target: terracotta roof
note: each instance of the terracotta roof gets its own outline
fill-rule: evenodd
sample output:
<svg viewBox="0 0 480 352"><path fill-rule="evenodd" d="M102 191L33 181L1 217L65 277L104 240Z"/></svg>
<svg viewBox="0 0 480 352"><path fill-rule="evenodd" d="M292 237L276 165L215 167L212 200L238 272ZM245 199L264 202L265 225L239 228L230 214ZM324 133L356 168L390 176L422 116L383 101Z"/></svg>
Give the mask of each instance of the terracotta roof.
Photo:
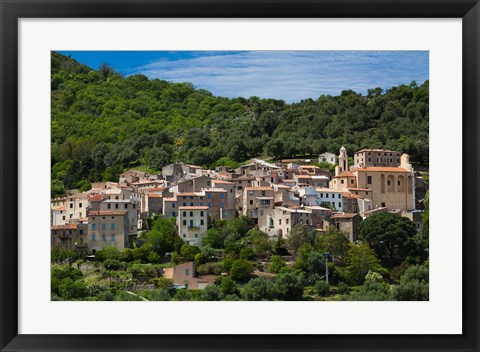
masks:
<svg viewBox="0 0 480 352"><path fill-rule="evenodd" d="M149 191L163 191L167 189L166 187L153 187L155 188L150 188Z"/></svg>
<svg viewBox="0 0 480 352"><path fill-rule="evenodd" d="M71 230L79 228L77 224L66 224L64 225L55 225L51 226L51 230Z"/></svg>
<svg viewBox="0 0 480 352"><path fill-rule="evenodd" d="M344 172L336 176L334 176L334 178L349 177L355 177L355 175L353 173L349 172Z"/></svg>
<svg viewBox="0 0 480 352"><path fill-rule="evenodd" d="M299 168L312 169L321 169L317 166L311 165L300 165Z"/></svg>
<svg viewBox="0 0 480 352"><path fill-rule="evenodd" d="M275 187L280 188L286 189L290 189L292 187L288 186L279 184L274 184Z"/></svg>
<svg viewBox="0 0 480 352"><path fill-rule="evenodd" d="M380 152L393 153L397 153L401 154L401 152L397 151L388 150L380 149L363 149L354 153L355 154L365 152Z"/></svg>
<svg viewBox="0 0 480 352"><path fill-rule="evenodd" d="M51 210L54 211L66 211L66 205L60 205L62 206L52 207Z"/></svg>
<svg viewBox="0 0 480 352"><path fill-rule="evenodd" d="M129 212L125 210L104 210L102 211L92 211L88 212L88 216L93 216L110 215L125 215Z"/></svg>
<svg viewBox="0 0 480 352"><path fill-rule="evenodd" d="M316 190L318 192L336 193L342 193L342 191L336 189L330 188L325 188L317 187Z"/></svg>
<svg viewBox="0 0 480 352"><path fill-rule="evenodd" d="M354 171L363 172L390 172L407 173L411 173L407 169L399 167L367 167L363 168L359 168Z"/></svg>
<svg viewBox="0 0 480 352"><path fill-rule="evenodd" d="M172 198L164 198L164 201L176 201L178 200L174 197L170 197Z"/></svg>
<svg viewBox="0 0 480 352"><path fill-rule="evenodd" d="M209 189L203 189L203 192L216 192L227 193L227 190L220 188L211 188Z"/></svg>
<svg viewBox="0 0 480 352"><path fill-rule="evenodd" d="M147 193L147 196L150 198L163 198L163 195L162 194L152 193Z"/></svg>
<svg viewBox="0 0 480 352"><path fill-rule="evenodd" d="M362 198L361 196L357 195L347 192L343 192L343 197L346 198Z"/></svg>
<svg viewBox="0 0 480 352"><path fill-rule="evenodd" d="M104 196L100 194L92 196L88 199L90 199L90 201L96 202L104 200Z"/></svg>
<svg viewBox="0 0 480 352"><path fill-rule="evenodd" d="M296 175L297 178L310 179L311 179L311 176L309 175Z"/></svg>
<svg viewBox="0 0 480 352"><path fill-rule="evenodd" d="M181 206L180 205L179 210L207 210L210 208L207 206Z"/></svg>
<svg viewBox="0 0 480 352"><path fill-rule="evenodd" d="M371 192L372 192L372 190L367 188L348 188L348 190L360 191Z"/></svg>
<svg viewBox="0 0 480 352"><path fill-rule="evenodd" d="M194 192L184 192L182 193L178 193L176 194L178 199L178 197L189 196L198 196L198 194Z"/></svg>
<svg viewBox="0 0 480 352"><path fill-rule="evenodd" d="M341 213L337 214L333 214L332 218L352 218L358 214L355 213Z"/></svg>
<svg viewBox="0 0 480 352"><path fill-rule="evenodd" d="M274 190L270 187L267 187L263 186L264 187L246 187L244 188L248 191L267 191Z"/></svg>
<svg viewBox="0 0 480 352"><path fill-rule="evenodd" d="M285 179L281 182L293 183L296 182L292 179Z"/></svg>

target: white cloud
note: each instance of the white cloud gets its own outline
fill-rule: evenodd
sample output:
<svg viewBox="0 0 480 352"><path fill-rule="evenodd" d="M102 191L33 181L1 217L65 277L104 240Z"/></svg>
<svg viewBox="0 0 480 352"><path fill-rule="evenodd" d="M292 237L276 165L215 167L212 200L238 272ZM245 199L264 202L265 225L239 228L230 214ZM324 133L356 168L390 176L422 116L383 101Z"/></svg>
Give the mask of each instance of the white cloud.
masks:
<svg viewBox="0 0 480 352"><path fill-rule="evenodd" d="M338 95L342 90L351 89L364 94L367 89L378 87L387 88L401 84L408 84L414 80L420 83L428 79L428 52L414 52L406 51L398 52L376 51L372 52L342 51L260 51L238 52L211 52L194 52L176 53L175 59L165 58L137 68L129 73L141 73L151 78L157 78L174 82L192 82L195 87L207 89L216 95L231 97L244 96L242 97L258 96L262 98L271 98L282 99L288 102L295 102L307 98L315 99L324 94Z"/></svg>

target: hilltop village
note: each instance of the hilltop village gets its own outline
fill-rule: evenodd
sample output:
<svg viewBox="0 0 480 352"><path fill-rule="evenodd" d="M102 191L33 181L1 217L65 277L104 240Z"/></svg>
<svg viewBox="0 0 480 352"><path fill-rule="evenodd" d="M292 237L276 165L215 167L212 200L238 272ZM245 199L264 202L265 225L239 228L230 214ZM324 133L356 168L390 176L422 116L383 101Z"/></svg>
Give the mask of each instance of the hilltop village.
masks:
<svg viewBox="0 0 480 352"><path fill-rule="evenodd" d="M201 258L200 246L223 247L227 253L228 245L215 245L208 233L209 229L215 229L231 220L242 219L250 232L255 231L268 240L264 252L274 252L275 243L284 243L289 240L293 231L307 233L315 240L334 230L352 244L362 244L357 232L362 221L380 213L387 213L406 218L419 235L423 230L422 211L416 209L416 183L421 184L422 178L417 176L409 160L409 156L398 151L378 149L365 149L355 152L349 166L349 154L343 146L338 154L324 153L319 155L318 163L331 165L330 170L313 165L311 160L285 160L275 163L254 159L236 169L221 166L211 170L178 162L163 167L161 174L152 175L142 171L130 170L122 173L117 183L107 182L94 183L89 191L51 199L51 245L54 250L80 254L85 258L103 257L105 249L122 251L141 247L157 218L167 220L175 230L176 244L183 256L167 253L163 256L154 256L153 261L160 263L161 269L155 276L170 280L171 288L203 289L218 282L218 277L231 275L232 267L219 265L216 270L203 270L203 277L196 266L209 261ZM265 262L266 256L256 253L244 256L240 247L232 259L259 259L259 267L250 268L246 276L237 276L237 282L248 282L248 278L268 276L271 261ZM330 252L325 262L341 261L341 257ZM288 252L284 252L284 257L278 256L281 266L288 266ZM321 264L322 281L328 280L328 269ZM150 258L139 262L153 262ZM295 254L300 249L292 246Z"/></svg>

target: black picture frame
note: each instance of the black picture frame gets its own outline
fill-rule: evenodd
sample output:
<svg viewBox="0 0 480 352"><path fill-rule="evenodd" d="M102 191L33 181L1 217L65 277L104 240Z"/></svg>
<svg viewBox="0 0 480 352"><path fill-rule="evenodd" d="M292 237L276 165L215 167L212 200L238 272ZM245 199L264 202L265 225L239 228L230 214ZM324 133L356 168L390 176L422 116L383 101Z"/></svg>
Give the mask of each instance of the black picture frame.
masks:
<svg viewBox="0 0 480 352"><path fill-rule="evenodd" d="M257 0L115 0L111 1L65 0L0 0L1 27L0 52L1 75L0 98L1 115L0 124L0 211L0 291L0 351L192 351L197 350L216 351L404 351L479 351L479 240L478 189L479 171L478 154L480 91L480 6L477 0ZM18 121L18 18L89 18L132 17L136 18L159 17L224 17L271 18L275 17L374 18L462 18L463 94L462 136L463 140L463 214L462 218L463 230L463 334L457 335L181 335L18 335L18 246L17 242L18 226ZM457 123L453 117L451 123Z"/></svg>

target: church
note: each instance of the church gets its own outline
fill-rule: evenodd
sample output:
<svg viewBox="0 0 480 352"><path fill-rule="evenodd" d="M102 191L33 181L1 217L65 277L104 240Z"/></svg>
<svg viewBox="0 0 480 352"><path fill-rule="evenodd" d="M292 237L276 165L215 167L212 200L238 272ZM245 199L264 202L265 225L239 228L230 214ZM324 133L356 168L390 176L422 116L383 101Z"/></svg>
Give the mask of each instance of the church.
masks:
<svg viewBox="0 0 480 352"><path fill-rule="evenodd" d="M339 154L339 164L335 169L335 174L330 183L330 187L336 189L351 193L371 200L373 208L388 208L389 210L410 211L415 209L415 204L414 171L412 166L409 162L409 155L394 151L379 149L364 149L354 154L354 163L350 168L348 165L348 157L346 148L342 147Z"/></svg>

